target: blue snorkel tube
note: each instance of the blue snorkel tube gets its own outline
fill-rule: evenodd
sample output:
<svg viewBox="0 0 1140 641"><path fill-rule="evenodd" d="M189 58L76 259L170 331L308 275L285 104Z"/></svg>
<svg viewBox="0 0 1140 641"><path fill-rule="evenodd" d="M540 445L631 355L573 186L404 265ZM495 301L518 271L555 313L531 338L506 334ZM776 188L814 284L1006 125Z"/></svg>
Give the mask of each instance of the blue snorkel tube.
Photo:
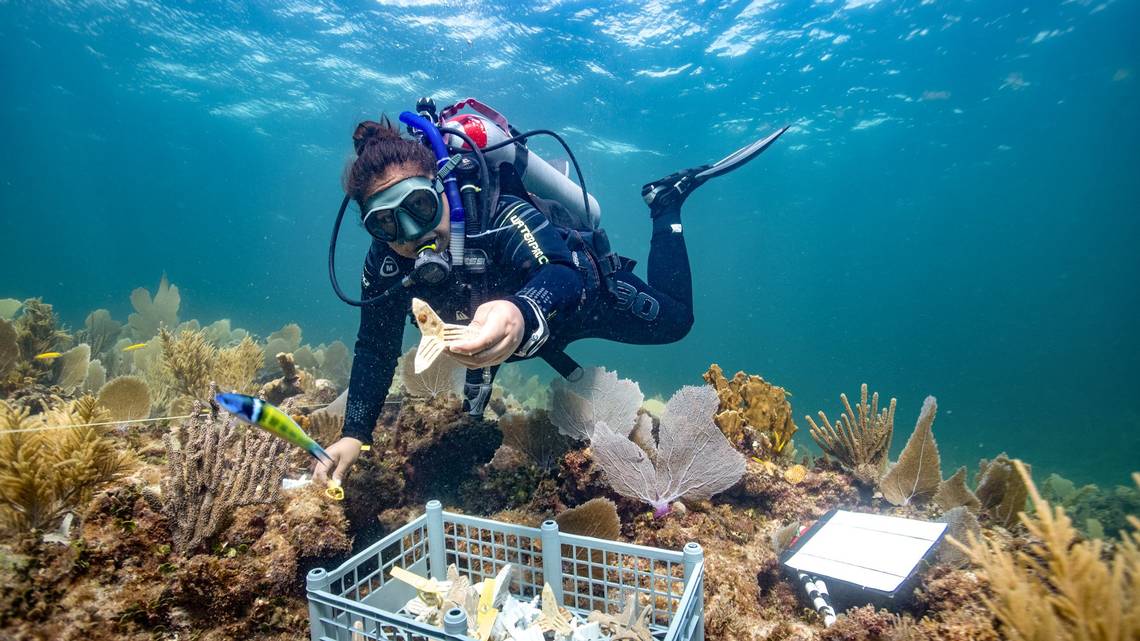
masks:
<svg viewBox="0 0 1140 641"><path fill-rule="evenodd" d="M450 212L450 248L452 265L463 266L464 254L466 212L462 203L457 184L457 180L453 173L448 172L443 181ZM413 112L403 111L398 119L406 125L419 131L427 140L437 159L437 171L442 171L451 159L450 155L438 128L431 121Z"/></svg>

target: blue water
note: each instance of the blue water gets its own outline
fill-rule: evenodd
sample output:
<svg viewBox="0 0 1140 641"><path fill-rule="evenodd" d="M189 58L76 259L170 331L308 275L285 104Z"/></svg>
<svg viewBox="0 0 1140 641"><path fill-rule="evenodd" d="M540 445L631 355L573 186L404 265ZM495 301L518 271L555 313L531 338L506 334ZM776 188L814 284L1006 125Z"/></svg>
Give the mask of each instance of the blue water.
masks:
<svg viewBox="0 0 1140 641"><path fill-rule="evenodd" d="M333 297L325 271L326 246L355 122L410 108L421 94L443 102L478 95L523 127L561 130L576 152L618 250L645 261L650 225L638 191L642 183L680 168L705 163L786 123L793 129L755 163L701 189L685 206L696 293L696 328L681 344L644 348L587 341L570 350L582 362L609 366L661 396L698 380L710 361L760 374L792 391L796 415L838 412L838 393L856 394L861 381L899 400L897 452L927 393L940 398L936 430L945 469L1004 451L1079 481L1126 484L1140 454L1140 262L1135 253L1140 240L1140 52L1133 32L1140 13L1135 0L1012 3L951 1L725 2L351 2L165 3L124 0L53 2L0 2L0 128L0 236L4 241L0 297L43 296L73 328L98 306L125 320L133 287L155 287L163 272L182 290L182 318L227 319L264 336L287 322L299 322L308 343L353 339L358 314ZM348 226L340 250L341 279L354 284L367 237L358 226ZM800 449L812 450L801 418Z"/></svg>

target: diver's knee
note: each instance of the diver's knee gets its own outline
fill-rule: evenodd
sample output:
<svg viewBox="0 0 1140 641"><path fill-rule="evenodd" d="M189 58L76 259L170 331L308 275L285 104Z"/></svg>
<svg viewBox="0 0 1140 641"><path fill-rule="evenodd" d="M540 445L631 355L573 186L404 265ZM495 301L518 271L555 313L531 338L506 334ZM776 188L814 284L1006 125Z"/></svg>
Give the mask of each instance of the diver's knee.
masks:
<svg viewBox="0 0 1140 641"><path fill-rule="evenodd" d="M691 311L687 311L677 315L677 317L663 332L662 343L670 343L680 341L690 333L694 323L694 317Z"/></svg>

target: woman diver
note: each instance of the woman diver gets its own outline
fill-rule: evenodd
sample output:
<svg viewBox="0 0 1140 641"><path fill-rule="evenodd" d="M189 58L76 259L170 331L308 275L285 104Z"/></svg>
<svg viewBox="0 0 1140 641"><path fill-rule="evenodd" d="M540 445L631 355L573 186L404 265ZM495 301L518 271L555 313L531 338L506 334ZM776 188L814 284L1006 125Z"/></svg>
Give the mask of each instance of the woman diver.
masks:
<svg viewBox="0 0 1140 641"><path fill-rule="evenodd" d="M445 192L436 175L454 169L420 141L406 138L388 120L360 123L353 135L356 157L346 169L344 183L346 194L341 216L350 199L359 205L362 225L374 237L363 266L362 289L362 308L346 404L343 437L326 449L333 462L317 464L314 479L323 485L329 473L339 482L369 442L401 352L403 330L413 295L427 301L445 322L471 322L471 337L448 345L449 355L468 369L465 411L481 416L496 369L501 363L541 356L566 377L580 371L563 349L580 338L599 338L634 344L665 344L683 339L693 324L691 275L681 220L681 205L706 180L738 168L766 149L786 128L741 149L716 163L682 171L644 185L642 194L649 208L653 228L646 281L632 273L633 262L611 253L602 230L579 232L556 223L567 220L564 204L537 198L519 179L518 164L493 167L501 192L480 230L460 232L468 245L476 245L482 295L472 295L471 284L446 271L448 249L456 245L452 220L445 214L456 191ZM444 264L439 278L413 280L434 262ZM467 148L486 147L487 140L468 128ZM586 212L589 216L590 200L584 189Z"/></svg>

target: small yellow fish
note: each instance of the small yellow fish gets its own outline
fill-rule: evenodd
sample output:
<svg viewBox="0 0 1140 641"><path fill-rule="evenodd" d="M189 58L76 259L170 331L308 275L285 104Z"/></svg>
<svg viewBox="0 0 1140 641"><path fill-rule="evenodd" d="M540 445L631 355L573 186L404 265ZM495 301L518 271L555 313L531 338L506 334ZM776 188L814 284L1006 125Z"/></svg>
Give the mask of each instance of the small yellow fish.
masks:
<svg viewBox="0 0 1140 641"><path fill-rule="evenodd" d="M124 347L122 351L125 352L129 352L137 350L145 347L148 343L137 343Z"/></svg>
<svg viewBox="0 0 1140 641"><path fill-rule="evenodd" d="M63 355L59 352L46 352L37 355L33 358L36 360L48 360L57 358Z"/></svg>

